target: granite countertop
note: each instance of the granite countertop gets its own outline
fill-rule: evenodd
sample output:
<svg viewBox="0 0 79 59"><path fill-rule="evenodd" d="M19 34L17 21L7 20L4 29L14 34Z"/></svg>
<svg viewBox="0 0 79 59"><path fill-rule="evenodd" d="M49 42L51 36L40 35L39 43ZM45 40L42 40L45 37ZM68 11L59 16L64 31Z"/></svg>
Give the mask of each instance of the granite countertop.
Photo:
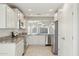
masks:
<svg viewBox="0 0 79 59"><path fill-rule="evenodd" d="M45 34L39 33L41 34L26 34L29 35L55 35L53 34Z"/></svg>
<svg viewBox="0 0 79 59"><path fill-rule="evenodd" d="M10 36L0 37L0 43L17 43L22 39L18 39L18 38L22 38L23 36L23 39L25 35L19 35L13 38Z"/></svg>

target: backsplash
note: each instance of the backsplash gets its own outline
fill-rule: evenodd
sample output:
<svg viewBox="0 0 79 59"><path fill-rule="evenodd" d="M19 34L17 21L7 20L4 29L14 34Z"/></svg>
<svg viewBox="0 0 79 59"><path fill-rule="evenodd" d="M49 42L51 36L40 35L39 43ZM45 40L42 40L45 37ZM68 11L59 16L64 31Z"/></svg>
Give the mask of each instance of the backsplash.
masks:
<svg viewBox="0 0 79 59"><path fill-rule="evenodd" d="M26 30L21 30L9 29L0 29L0 37L9 36L11 35L11 32L18 32L19 33L26 32Z"/></svg>
<svg viewBox="0 0 79 59"><path fill-rule="evenodd" d="M10 34L10 32L6 31L0 31L0 37L9 36Z"/></svg>

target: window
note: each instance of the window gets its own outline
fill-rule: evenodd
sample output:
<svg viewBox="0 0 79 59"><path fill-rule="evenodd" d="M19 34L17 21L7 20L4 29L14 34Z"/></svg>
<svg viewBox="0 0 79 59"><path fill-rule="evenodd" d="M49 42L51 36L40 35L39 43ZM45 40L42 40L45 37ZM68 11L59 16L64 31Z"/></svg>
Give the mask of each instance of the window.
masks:
<svg viewBox="0 0 79 59"><path fill-rule="evenodd" d="M28 24L28 34L53 34L53 29L51 23L49 24L45 24L49 22L45 21L29 21ZM49 25L50 25L50 26L49 27Z"/></svg>
<svg viewBox="0 0 79 59"><path fill-rule="evenodd" d="M38 28L34 26L34 27L31 28L31 33L34 34L38 34Z"/></svg>
<svg viewBox="0 0 79 59"><path fill-rule="evenodd" d="M44 34L48 34L48 28L40 27L39 32L39 33Z"/></svg>

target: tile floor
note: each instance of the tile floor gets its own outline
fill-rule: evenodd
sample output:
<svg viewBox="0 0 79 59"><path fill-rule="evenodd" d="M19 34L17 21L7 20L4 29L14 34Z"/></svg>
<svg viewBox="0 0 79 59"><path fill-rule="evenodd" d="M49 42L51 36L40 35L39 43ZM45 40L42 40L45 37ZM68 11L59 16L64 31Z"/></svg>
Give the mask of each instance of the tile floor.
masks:
<svg viewBox="0 0 79 59"><path fill-rule="evenodd" d="M29 46L26 51L25 57L26 56L54 56L51 51L51 47L49 46Z"/></svg>

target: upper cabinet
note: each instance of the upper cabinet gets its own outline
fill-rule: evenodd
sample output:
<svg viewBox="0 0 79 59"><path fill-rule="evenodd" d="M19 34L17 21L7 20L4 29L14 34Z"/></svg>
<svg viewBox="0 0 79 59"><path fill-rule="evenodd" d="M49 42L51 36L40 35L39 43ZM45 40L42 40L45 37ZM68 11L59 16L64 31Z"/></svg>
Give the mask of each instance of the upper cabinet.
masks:
<svg viewBox="0 0 79 59"><path fill-rule="evenodd" d="M5 17L6 19L5 14L5 5L1 6L3 5L0 5L0 28L5 28L5 23L4 25L5 21ZM4 15L4 16L3 17L3 15Z"/></svg>
<svg viewBox="0 0 79 59"><path fill-rule="evenodd" d="M8 5L2 4L0 4L0 28L17 28L18 24L17 26L17 16L13 9L11 9Z"/></svg>
<svg viewBox="0 0 79 59"><path fill-rule="evenodd" d="M16 8L12 8L5 4L0 4L0 28L6 28L19 29L25 29L26 27L26 21L24 16L23 13Z"/></svg>
<svg viewBox="0 0 79 59"><path fill-rule="evenodd" d="M18 23L16 12L15 14L14 10L9 7L7 7L6 18L7 16L7 22L6 20L7 24L6 23L7 27L8 28L18 28L18 26L17 21Z"/></svg>
<svg viewBox="0 0 79 59"><path fill-rule="evenodd" d="M16 8L14 8L14 9L16 13L18 18L18 23L19 21L18 25L19 23L19 29L25 29L26 27L26 20L22 12L20 11Z"/></svg>

